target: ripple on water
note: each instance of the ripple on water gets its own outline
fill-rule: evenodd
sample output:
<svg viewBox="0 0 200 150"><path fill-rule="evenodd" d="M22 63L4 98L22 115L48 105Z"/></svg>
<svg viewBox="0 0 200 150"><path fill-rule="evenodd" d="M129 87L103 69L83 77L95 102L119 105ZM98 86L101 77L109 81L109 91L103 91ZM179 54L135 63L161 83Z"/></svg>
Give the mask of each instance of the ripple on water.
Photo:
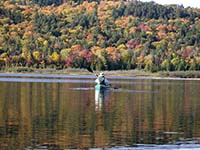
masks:
<svg viewBox="0 0 200 150"><path fill-rule="evenodd" d="M170 145L162 145L146 144L137 144L136 147L120 147L104 148L90 148L90 150L200 150L200 144L186 144L174 145L168 144Z"/></svg>

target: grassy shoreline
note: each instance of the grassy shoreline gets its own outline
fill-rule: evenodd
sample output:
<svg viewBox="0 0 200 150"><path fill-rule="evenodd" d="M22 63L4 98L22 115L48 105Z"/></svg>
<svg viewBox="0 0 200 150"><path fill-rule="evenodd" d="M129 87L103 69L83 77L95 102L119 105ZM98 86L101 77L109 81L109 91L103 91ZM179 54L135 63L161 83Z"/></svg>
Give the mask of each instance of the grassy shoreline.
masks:
<svg viewBox="0 0 200 150"><path fill-rule="evenodd" d="M154 72L156 73L149 72L142 70L114 70L110 71L104 71L104 73L108 76L123 76L142 77L157 77L182 78L190 78L200 79L200 71L176 71L170 72L166 71ZM94 73L89 72L87 69L78 69L70 68L57 70L57 69L50 68L40 69L24 67L11 67L0 70L0 73L13 73L36 74L56 74L75 75L94 75L95 73L97 74L101 71L94 71Z"/></svg>

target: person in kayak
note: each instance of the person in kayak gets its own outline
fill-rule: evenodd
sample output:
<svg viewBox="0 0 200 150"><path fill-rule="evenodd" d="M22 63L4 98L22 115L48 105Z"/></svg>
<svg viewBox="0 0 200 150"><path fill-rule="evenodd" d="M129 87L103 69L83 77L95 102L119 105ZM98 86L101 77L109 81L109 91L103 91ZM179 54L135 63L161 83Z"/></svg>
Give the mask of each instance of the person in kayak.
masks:
<svg viewBox="0 0 200 150"><path fill-rule="evenodd" d="M102 72L96 77L98 78L94 81L98 84L104 85L108 86L109 84L109 83L105 76L103 72Z"/></svg>

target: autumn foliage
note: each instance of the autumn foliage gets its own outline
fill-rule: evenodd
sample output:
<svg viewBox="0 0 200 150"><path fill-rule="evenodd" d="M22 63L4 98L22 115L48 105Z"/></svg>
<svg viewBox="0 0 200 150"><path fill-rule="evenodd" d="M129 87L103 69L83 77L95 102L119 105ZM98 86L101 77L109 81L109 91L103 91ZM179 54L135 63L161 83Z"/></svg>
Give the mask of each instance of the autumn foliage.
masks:
<svg viewBox="0 0 200 150"><path fill-rule="evenodd" d="M153 2L148 2L144 3L139 1L69 1L57 1L49 0L39 1L35 0L31 2L24 0L5 0L0 2L0 64L1 68L5 66L26 66L40 68L50 67L63 68L69 67L80 68L92 67L93 69L100 70L131 69L144 69L150 71L169 70L167 71L180 70L200 70L200 9L172 5L166 6L159 5Z"/></svg>

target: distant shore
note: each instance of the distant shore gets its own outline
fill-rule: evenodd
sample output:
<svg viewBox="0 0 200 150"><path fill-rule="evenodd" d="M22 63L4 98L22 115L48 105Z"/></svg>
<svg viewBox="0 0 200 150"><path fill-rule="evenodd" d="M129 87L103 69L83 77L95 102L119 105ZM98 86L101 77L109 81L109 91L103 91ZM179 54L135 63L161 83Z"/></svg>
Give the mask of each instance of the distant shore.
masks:
<svg viewBox="0 0 200 150"><path fill-rule="evenodd" d="M149 72L142 70L114 70L110 71L103 71L107 76L121 76L140 77L160 77L179 78L189 78L200 79L200 71L175 71L171 72L165 71L161 72L154 72L156 73ZM101 71L93 71L93 73L89 71L86 69L73 69L75 68L59 69L59 70L52 68L38 69L34 68L22 67L14 67L10 68L7 68L3 70L0 70L0 73L21 73L28 74L26 73L39 74L56 74L75 75L92 75L99 74Z"/></svg>

